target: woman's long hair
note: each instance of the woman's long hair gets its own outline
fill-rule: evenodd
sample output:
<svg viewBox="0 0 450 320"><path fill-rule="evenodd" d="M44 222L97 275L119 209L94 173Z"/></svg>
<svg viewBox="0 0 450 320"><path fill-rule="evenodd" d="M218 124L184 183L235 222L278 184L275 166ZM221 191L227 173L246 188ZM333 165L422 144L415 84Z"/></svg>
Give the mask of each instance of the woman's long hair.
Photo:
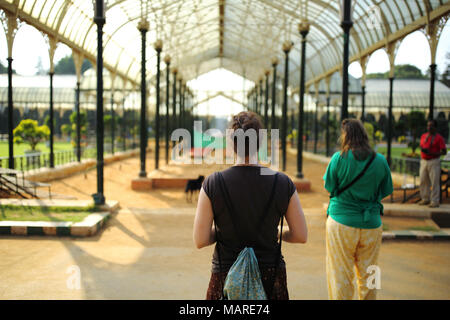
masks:
<svg viewBox="0 0 450 320"><path fill-rule="evenodd" d="M341 155L347 154L348 150L351 150L357 160L363 160L365 159L374 152L370 146L368 136L363 124L360 120L354 119L343 119L341 126L341 135L339 139L341 146Z"/></svg>

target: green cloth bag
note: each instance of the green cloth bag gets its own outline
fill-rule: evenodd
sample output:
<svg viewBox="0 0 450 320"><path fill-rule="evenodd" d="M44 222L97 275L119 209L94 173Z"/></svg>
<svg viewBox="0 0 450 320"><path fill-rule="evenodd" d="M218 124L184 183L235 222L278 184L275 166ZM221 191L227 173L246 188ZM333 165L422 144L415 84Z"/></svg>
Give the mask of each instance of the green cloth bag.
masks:
<svg viewBox="0 0 450 320"><path fill-rule="evenodd" d="M268 300L262 283L262 281L257 259L255 254L253 248L245 247L239 254L236 260L231 267L226 277L223 289L223 295L225 299L232 300Z"/></svg>

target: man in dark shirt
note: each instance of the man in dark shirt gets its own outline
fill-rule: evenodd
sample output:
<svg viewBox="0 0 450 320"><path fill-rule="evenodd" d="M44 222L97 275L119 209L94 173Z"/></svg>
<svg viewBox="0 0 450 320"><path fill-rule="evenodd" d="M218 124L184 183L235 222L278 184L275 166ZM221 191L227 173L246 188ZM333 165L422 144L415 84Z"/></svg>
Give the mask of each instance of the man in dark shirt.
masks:
<svg viewBox="0 0 450 320"><path fill-rule="evenodd" d="M436 128L437 124L436 120L428 120L427 127L428 131L421 136L420 144L421 150L420 175L420 190L421 200L418 205L425 205L430 204L429 207L433 208L435 207L439 207L440 177L441 170L440 161L440 156L447 154L445 142L442 136L438 134ZM430 186L431 187L431 205L430 203Z"/></svg>

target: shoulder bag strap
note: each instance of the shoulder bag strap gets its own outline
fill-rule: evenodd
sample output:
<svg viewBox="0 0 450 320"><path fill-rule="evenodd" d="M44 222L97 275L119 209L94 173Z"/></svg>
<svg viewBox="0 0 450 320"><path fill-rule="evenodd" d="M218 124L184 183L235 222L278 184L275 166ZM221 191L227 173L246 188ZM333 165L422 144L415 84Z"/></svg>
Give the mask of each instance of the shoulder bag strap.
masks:
<svg viewBox="0 0 450 320"><path fill-rule="evenodd" d="M223 267L221 259L220 250L221 245L222 245L220 240L218 236L217 228L217 224L216 213L214 209L214 205L212 203L213 214L214 226L216 241L216 245L219 263L219 279L221 286L221 299L224 299L223 292L224 284L222 279Z"/></svg>
<svg viewBox="0 0 450 320"><path fill-rule="evenodd" d="M274 271L272 277L272 283L270 292L266 295L269 300L272 296L275 283L281 258L282 235L283 231L283 226L284 216L281 212L280 222L281 226L280 230L280 234L278 248L278 253L276 257L275 266Z"/></svg>
<svg viewBox="0 0 450 320"><path fill-rule="evenodd" d="M373 161L376 155L376 154L374 151L371 158L365 166L363 170L348 184L344 187L340 189L337 189L331 196L330 194L330 198L337 196L350 187L362 177L370 165Z"/></svg>

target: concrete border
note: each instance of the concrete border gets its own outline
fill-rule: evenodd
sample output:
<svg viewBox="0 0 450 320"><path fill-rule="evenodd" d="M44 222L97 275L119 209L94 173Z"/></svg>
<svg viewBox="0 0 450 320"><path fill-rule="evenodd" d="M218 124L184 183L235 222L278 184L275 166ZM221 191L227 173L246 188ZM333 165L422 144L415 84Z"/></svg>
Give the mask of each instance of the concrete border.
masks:
<svg viewBox="0 0 450 320"><path fill-rule="evenodd" d="M390 240L412 240L433 241L437 241L442 240L446 241L450 240L450 229L442 229L439 231L435 232L415 230L406 230L388 231L384 231L382 235L383 241Z"/></svg>
<svg viewBox="0 0 450 320"><path fill-rule="evenodd" d="M82 222L71 222L23 221L0 221L0 235L43 236L63 236L84 237L93 236L99 231L111 214L119 209L119 202L114 200L107 200L105 204L99 208L103 212L96 212L89 214ZM0 205L7 205L35 207L63 207L65 206L83 208L93 205L93 200L60 200L56 199L52 200L30 199L0 199Z"/></svg>
<svg viewBox="0 0 450 320"><path fill-rule="evenodd" d="M442 204L436 208L430 208L427 206L421 206L417 204L410 204L404 203L400 204L390 203L382 203L384 208L384 216L406 217L423 218L427 218L431 219L433 214L439 214L450 215L450 204Z"/></svg>
<svg viewBox="0 0 450 320"><path fill-rule="evenodd" d="M76 207L81 208L88 207L94 204L93 200L76 200L54 199L25 199L9 198L4 199L0 199L0 206L5 205L23 206L36 207ZM106 200L105 206L100 206L100 208L103 212L103 210L113 212L119 208L119 202L115 200Z"/></svg>
<svg viewBox="0 0 450 320"><path fill-rule="evenodd" d="M40 236L63 236L86 237L95 235L101 228L110 216L111 212L100 212L98 213L93 213L87 216L83 221L75 223L73 222L56 222L34 221L0 221L0 235Z"/></svg>

